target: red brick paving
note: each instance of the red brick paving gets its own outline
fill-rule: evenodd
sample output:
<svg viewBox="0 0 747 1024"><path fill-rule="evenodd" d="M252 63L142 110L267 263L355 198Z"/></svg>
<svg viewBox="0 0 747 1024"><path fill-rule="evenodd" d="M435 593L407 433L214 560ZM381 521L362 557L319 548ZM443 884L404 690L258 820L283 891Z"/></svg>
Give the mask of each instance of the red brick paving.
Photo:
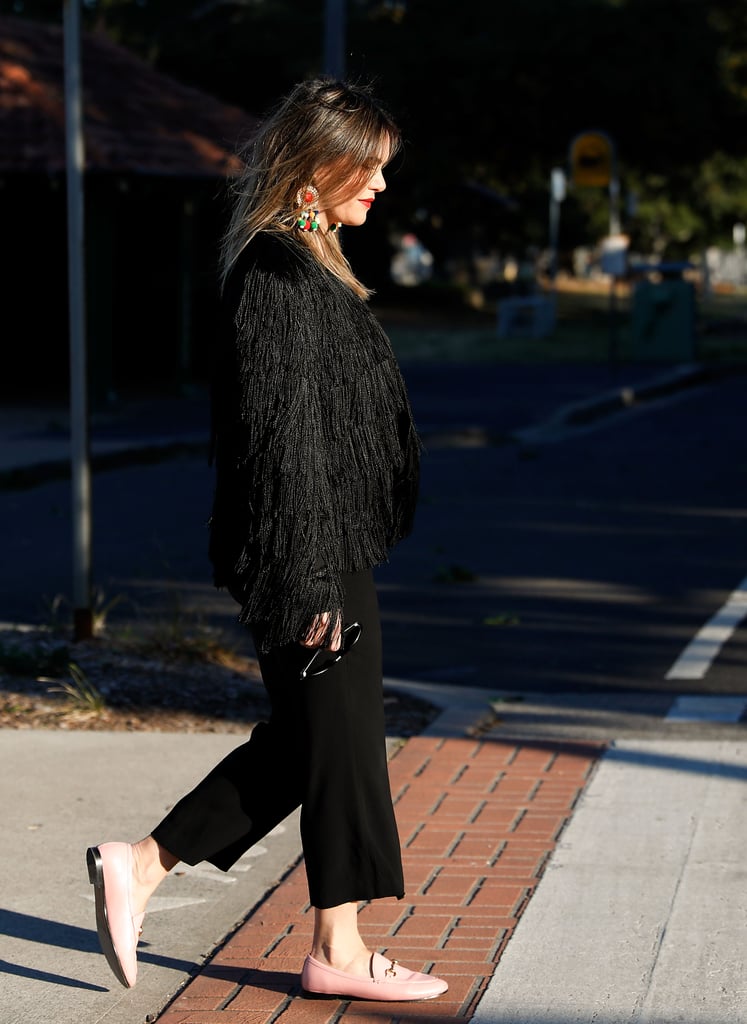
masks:
<svg viewBox="0 0 747 1024"><path fill-rule="evenodd" d="M417 970L427 970L449 980L449 991L443 997L423 1003L382 1003L306 997L300 991L299 971L310 944L313 912L309 906L302 863L273 891L159 1017L159 1024L397 1024L407 1018L421 1024L468 1023L602 749L601 745L557 742L537 744L500 742L490 739L447 739L420 737L409 740L389 764L402 847L407 894L403 900L381 900L362 906L359 916L360 930L369 945Z"/></svg>

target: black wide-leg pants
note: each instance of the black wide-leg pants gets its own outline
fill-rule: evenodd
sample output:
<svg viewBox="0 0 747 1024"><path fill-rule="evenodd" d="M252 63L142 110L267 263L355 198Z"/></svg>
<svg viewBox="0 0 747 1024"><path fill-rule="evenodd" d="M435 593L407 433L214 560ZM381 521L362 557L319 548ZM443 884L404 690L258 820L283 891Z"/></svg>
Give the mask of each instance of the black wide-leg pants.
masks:
<svg viewBox="0 0 747 1024"><path fill-rule="evenodd" d="M258 658L271 704L270 720L256 725L248 742L233 751L172 809L151 834L168 852L191 865L206 860L225 871L247 850L301 804L301 832L311 904L322 909L348 902L404 895L400 848L391 798L386 754L382 683L381 638L376 591L370 570L343 575L345 587L344 623L360 622L363 635L350 652L324 674L301 681L299 675L311 652L297 644L284 645Z"/></svg>

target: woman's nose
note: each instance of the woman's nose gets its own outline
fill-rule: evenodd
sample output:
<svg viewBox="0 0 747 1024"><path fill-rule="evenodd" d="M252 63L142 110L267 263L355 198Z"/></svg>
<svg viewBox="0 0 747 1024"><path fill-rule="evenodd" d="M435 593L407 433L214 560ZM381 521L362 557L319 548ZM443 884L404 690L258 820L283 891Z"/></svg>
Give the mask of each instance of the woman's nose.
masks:
<svg viewBox="0 0 747 1024"><path fill-rule="evenodd" d="M382 171L378 171L369 182L369 187L376 192L384 191L386 188L386 182Z"/></svg>

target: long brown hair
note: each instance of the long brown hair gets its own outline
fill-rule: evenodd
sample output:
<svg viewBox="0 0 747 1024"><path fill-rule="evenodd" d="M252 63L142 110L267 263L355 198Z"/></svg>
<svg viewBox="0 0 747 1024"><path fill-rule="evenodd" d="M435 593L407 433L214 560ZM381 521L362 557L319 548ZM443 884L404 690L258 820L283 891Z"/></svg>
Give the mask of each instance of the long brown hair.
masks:
<svg viewBox="0 0 747 1024"><path fill-rule="evenodd" d="M229 186L233 199L232 216L221 247L221 278L224 283L238 255L258 230L293 231L301 209L296 200L298 191L313 183L320 193L318 207L324 210L352 197L364 186L381 162L391 159L400 147L400 133L391 117L366 89L325 77L299 83L277 106L242 152L244 171ZM297 231L297 236L322 264L364 299L370 294L354 274L340 247L339 233L319 231Z"/></svg>

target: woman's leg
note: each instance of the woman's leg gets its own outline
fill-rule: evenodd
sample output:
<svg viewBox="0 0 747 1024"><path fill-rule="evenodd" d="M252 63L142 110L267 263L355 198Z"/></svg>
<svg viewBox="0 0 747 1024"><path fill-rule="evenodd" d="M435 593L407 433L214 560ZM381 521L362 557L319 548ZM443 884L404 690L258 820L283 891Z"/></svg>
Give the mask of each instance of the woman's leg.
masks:
<svg viewBox="0 0 747 1024"><path fill-rule="evenodd" d="M293 722L300 718L296 709L283 703L277 715L274 710L271 722L256 725L248 742L235 750L214 768L191 793L187 794L146 838L137 843L106 843L89 848L86 856L89 878L94 887L97 929L103 953L116 977L126 988L135 985L137 977L137 945L147 901L172 867L182 859L192 864L207 859L225 870L300 803L303 794L304 764L303 740ZM295 661L295 678L309 655L297 645L289 645L291 661Z"/></svg>
<svg viewBox="0 0 747 1024"><path fill-rule="evenodd" d="M306 778L301 817L301 830L311 906L321 910L378 898L404 895L400 847L390 790L386 749L381 660L381 641L377 597L371 572L362 572L345 576L344 622L358 621L362 627L361 639L343 659L323 675L306 679L298 689L297 703L303 707L308 736Z"/></svg>
<svg viewBox="0 0 747 1024"><path fill-rule="evenodd" d="M133 878L131 886L131 903L133 916L144 913L149 899L174 866L179 863L179 858L173 856L150 835L132 845L133 867Z"/></svg>
<svg viewBox="0 0 747 1024"><path fill-rule="evenodd" d="M166 863L208 861L224 870L302 803L301 829L312 905L322 908L386 896L402 896L404 891L398 838L390 794L385 743L381 665L381 643L377 599L371 571L345 574L345 622L360 621L363 635L352 651L324 675L300 680L300 669L308 659L308 650L292 643L260 656L260 667L273 710L269 722L257 724L248 742L234 750L167 814L150 835L159 849L144 841L139 850L146 890Z"/></svg>
<svg viewBox="0 0 747 1024"><path fill-rule="evenodd" d="M402 897L404 890L400 848L391 798L386 752L381 661L381 644L377 599L371 573L359 573L346 578L345 622L359 621L364 629L358 644L324 675L307 680L301 694L309 731L308 779L302 806L301 829L310 896L314 911L314 930L311 951L304 964L301 981L304 989L313 993L389 1001L431 999L447 991L446 981L409 970L367 948L358 930L358 902L388 896Z"/></svg>
<svg viewBox="0 0 747 1024"><path fill-rule="evenodd" d="M389 959L367 949L358 932L357 925L357 905L352 902L336 907L316 910L312 951L304 962L301 978L302 985L305 991L321 995L382 1001L415 1001L435 998L448 990L448 984L442 979L403 967L398 961Z"/></svg>
<svg viewBox="0 0 747 1024"><path fill-rule="evenodd" d="M273 707L270 721L257 723L248 741L232 751L202 779L195 788L181 799L151 833L156 842L175 857L189 864L207 861L226 871L253 845L260 840L300 804L303 796L304 737L298 726L296 709L277 704L272 689L267 686ZM305 654L298 645L290 645L285 655L299 672Z"/></svg>
<svg viewBox="0 0 747 1024"><path fill-rule="evenodd" d="M111 932L106 914L96 915L112 947L107 956L116 973L124 967L127 984L134 984L136 969L135 947L126 933L137 927L148 898L173 866L182 859L191 864L206 858L225 870L302 801L302 836L315 923L311 954L304 965L303 984L309 991L344 993L377 999L427 999L445 990L445 983L395 966L366 948L357 926L357 901L403 894L401 858L388 781L383 710L378 609L371 573L359 573L346 577L345 621L360 621L364 632L357 646L323 676L300 681L299 673L309 654L294 644L259 659L273 709L272 721L256 726L249 741L230 754L143 840L131 847L117 843L103 855L114 864L132 863L126 880L117 877L114 897L124 896L130 911ZM116 949L118 934L129 941L125 956ZM106 878L97 881L104 893Z"/></svg>
<svg viewBox="0 0 747 1024"><path fill-rule="evenodd" d="M315 908L314 927L311 951L311 955L315 960L340 970L362 976L368 976L368 968L371 955L359 933L357 921L358 904L351 902L333 908L319 909Z"/></svg>
<svg viewBox="0 0 747 1024"><path fill-rule="evenodd" d="M128 900L134 917L143 913L150 897L172 868L182 860L191 865L206 860L226 871L251 846L260 840L300 804L303 799L308 757L308 733L305 700L299 697L301 667L308 659L308 651L294 643L259 658L272 708L271 721L258 723L248 741L229 753L195 788L183 797L147 837L132 845Z"/></svg>
<svg viewBox="0 0 747 1024"><path fill-rule="evenodd" d="M357 900L403 895L401 859L389 785L383 707L380 628L376 592L370 571L346 575L345 622L358 621L364 627L360 641L342 661L323 675L299 680L299 660L309 657L294 644L260 657L263 678L273 707L271 722L260 726L249 742L231 753L191 794L179 803L148 839L137 845L143 877L142 893L146 898L177 860L209 859L224 868L294 807L302 802L302 837L315 923L311 954L322 963L367 975L370 953L357 932Z"/></svg>

